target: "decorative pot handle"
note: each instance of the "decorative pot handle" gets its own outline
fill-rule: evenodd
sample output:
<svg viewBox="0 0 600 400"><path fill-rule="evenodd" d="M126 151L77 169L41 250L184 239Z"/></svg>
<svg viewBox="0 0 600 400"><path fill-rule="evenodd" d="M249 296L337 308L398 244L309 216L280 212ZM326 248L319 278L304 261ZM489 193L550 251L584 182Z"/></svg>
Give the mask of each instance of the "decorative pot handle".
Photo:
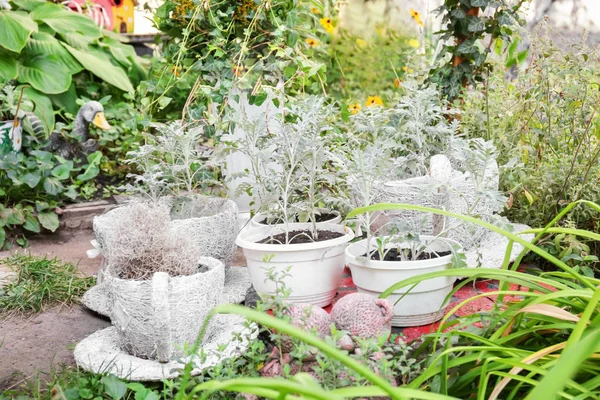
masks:
<svg viewBox="0 0 600 400"><path fill-rule="evenodd" d="M159 362L169 362L172 354L172 345L170 323L169 290L169 275L164 272L156 272L152 278L152 288L151 301L153 314L154 328L157 352L157 358Z"/></svg>

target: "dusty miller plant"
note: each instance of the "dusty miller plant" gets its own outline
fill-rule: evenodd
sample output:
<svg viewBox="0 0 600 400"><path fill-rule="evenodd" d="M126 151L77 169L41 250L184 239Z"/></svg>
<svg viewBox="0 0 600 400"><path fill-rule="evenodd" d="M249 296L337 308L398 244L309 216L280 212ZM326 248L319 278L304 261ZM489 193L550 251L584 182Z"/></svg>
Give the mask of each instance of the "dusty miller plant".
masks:
<svg viewBox="0 0 600 400"><path fill-rule="evenodd" d="M211 185L218 185L218 181L214 180L204 162L208 156L199 145L203 135L201 127L185 128L179 121L168 124L155 125L157 131L156 135L146 136L147 143L138 149L127 153L128 158L125 163L134 165L138 170L138 174L132 173L128 174L128 178L133 178L137 186L130 185L126 188L140 194L155 202L166 194L179 195L184 192L190 194L200 190L204 191Z"/></svg>
<svg viewBox="0 0 600 400"><path fill-rule="evenodd" d="M430 158L434 155L443 153L449 148L451 140L458 128L458 120L447 121L447 115L455 114L453 110L448 108L446 103L440 99L438 91L432 86L416 89L408 88L409 94L401 98L392 109L391 117L395 132L393 138L397 144L394 153L398 167L397 174L400 179L427 174L427 167Z"/></svg>
<svg viewBox="0 0 600 400"><path fill-rule="evenodd" d="M336 113L335 107L326 104L322 97L310 96L305 98L288 100L283 115L277 115L275 124L271 122L272 118L268 113L260 117L249 117L243 110L230 117L231 122L245 131L245 137L236 140L230 135L221 136L222 146L218 153L223 154L239 151L250 159L251 167L241 175L250 178L246 183L241 184L238 190L252 194L256 203L260 202L260 211L266 212L273 220L284 222L287 244L290 240L289 233L289 223L304 216L312 223L311 239L318 240L318 231L316 227L317 206L325 197L321 189L334 183L335 174L326 168L329 154L327 132L333 128L329 123Z"/></svg>

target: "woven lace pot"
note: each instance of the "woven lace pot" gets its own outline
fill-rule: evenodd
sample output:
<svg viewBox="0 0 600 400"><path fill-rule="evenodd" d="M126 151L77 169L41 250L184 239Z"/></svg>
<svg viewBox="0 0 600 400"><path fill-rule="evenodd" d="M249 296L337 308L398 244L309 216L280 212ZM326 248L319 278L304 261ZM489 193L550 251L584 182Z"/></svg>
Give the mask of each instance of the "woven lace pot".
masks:
<svg viewBox="0 0 600 400"><path fill-rule="evenodd" d="M238 235L236 243L242 248L247 261L250 277L255 290L260 294L275 294L275 283L268 279L268 270L274 268L276 272L282 273L290 266L289 276L284 279L285 288L292 290L288 300L291 304L306 303L322 307L331 303L342 280L344 265L344 250L348 242L354 238L352 231L339 224L322 224L319 229L343 233L343 236L333 239L311 243L297 244L263 244L258 242L272 235L284 232L283 226L279 225L245 229ZM289 231L310 229L311 224L305 223L289 223ZM265 261L265 257L271 257L269 261Z"/></svg>
<svg viewBox="0 0 600 400"><path fill-rule="evenodd" d="M372 260L364 256L367 251L367 240L365 239L348 245L345 252L346 263L351 270L353 280L359 292L367 293L377 297L394 284L403 280L428 273L445 270L451 268L452 254L446 256L428 260L406 261L386 261ZM387 299L394 305L394 315L392 319L392 326L405 327L426 325L434 322L442 318L445 312L445 305L444 300L453 288L455 277L441 277L422 281L411 290L412 284L394 291ZM447 239L436 239L432 236L421 235L421 239L427 241L429 249L436 251L446 251L451 250L450 244L461 247L458 243ZM374 238L371 242L371 250L378 249ZM399 242L398 247L407 247Z"/></svg>
<svg viewBox="0 0 600 400"><path fill-rule="evenodd" d="M342 219L340 214L338 211L322 208L318 208L317 211L322 214L332 214L335 216L328 220L316 223L317 226L321 226L327 224L339 224ZM267 213L257 213L250 221L250 227L263 227L269 225L262 223L267 217Z"/></svg>
<svg viewBox="0 0 600 400"><path fill-rule="evenodd" d="M230 267L236 250L235 239L239 230L238 219L238 208L235 202L231 200L220 198L191 195L182 197L169 199L172 219L169 228L174 235L181 235L192 239L193 244L201 249L202 255L215 258L223 262L226 268Z"/></svg>
<svg viewBox="0 0 600 400"><path fill-rule="evenodd" d="M409 204L442 209L446 208L448 197L447 191L436 188L436 181L429 176L423 176L397 181L387 181L379 188L379 192L377 198L377 202L385 202L401 204ZM435 214L409 210L388 210L378 214L377 218L372 226L372 230L380 228L393 221L404 224L411 231L421 232L421 234L434 235L442 231L446 223L444 217ZM386 234L384 230L381 234Z"/></svg>
<svg viewBox="0 0 600 400"><path fill-rule="evenodd" d="M110 318L112 323L117 329L121 349L136 357L164 362L183 356L183 347L186 343L191 345L196 341L205 319L209 313L217 304L224 285L224 267L221 261L209 257L201 257L198 262L200 266L204 266L208 271L188 276L170 277L167 273L156 272L151 280L141 281L121 279L105 273L104 280L111 304Z"/></svg>

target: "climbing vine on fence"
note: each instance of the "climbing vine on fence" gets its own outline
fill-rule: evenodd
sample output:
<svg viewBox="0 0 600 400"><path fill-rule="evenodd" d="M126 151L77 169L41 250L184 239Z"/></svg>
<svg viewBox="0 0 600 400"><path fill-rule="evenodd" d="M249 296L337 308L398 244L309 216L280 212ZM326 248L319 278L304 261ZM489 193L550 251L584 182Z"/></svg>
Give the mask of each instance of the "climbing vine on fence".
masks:
<svg viewBox="0 0 600 400"><path fill-rule="evenodd" d="M493 48L500 53L505 49L515 49L514 40L512 36L521 20L518 13L525 0L512 1L506 0L445 0L443 5L436 10L442 17L441 40L447 41L439 55L440 60L451 55L448 60L430 71L429 79L438 85L446 97L450 100L456 99L467 85L483 80L485 73L490 66L487 59Z"/></svg>

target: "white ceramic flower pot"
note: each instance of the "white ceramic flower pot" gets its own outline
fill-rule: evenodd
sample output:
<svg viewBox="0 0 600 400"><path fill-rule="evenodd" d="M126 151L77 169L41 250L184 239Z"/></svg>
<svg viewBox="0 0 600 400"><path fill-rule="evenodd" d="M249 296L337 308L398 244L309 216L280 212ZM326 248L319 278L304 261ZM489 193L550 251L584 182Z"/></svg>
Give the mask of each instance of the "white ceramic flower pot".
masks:
<svg viewBox="0 0 600 400"><path fill-rule="evenodd" d="M284 279L284 285L292 291L288 301L293 304L302 303L307 303L322 307L331 303L341 282L344 268L344 250L348 243L354 236L351 230L339 224L322 224L319 229L345 233L339 238L310 243L282 245L256 243L274 234L285 232L282 225L271 226L251 227L244 230L237 236L236 244L242 248L246 258L252 283L257 292L263 294L275 294L275 283L269 280L267 272L270 268L274 268L277 272L281 272L290 267L289 276ZM303 223L289 223L289 231L310 229L311 224ZM271 257L270 261L265 261L265 257Z"/></svg>
<svg viewBox="0 0 600 400"><path fill-rule="evenodd" d="M320 226L327 224L337 224L341 223L342 218L339 212L334 210L331 210L323 208L318 208L317 211L321 213L328 214L334 214L335 217L326 221L318 222L315 225ZM267 224L263 224L262 221L264 221L267 215L266 213L257 213L250 221L250 227L263 227Z"/></svg>
<svg viewBox="0 0 600 400"><path fill-rule="evenodd" d="M367 250L367 239L348 245L345 252L346 263L351 270L353 280L359 292L368 293L377 297L392 285L406 279L427 273L444 270L451 268L452 254L430 260L408 261L381 261L368 259L363 256ZM412 285L399 289L387 298L394 306L394 316L392 320L392 325L398 327L420 326L432 323L442 318L445 311L445 299L453 287L456 277L441 277L422 281L409 291ZM461 246L452 240L438 238L433 242L434 237L422 235L421 239L430 242L429 248L436 251L447 251L451 249L450 244ZM371 250L376 248L375 240L371 240ZM403 296L402 300L395 302Z"/></svg>

